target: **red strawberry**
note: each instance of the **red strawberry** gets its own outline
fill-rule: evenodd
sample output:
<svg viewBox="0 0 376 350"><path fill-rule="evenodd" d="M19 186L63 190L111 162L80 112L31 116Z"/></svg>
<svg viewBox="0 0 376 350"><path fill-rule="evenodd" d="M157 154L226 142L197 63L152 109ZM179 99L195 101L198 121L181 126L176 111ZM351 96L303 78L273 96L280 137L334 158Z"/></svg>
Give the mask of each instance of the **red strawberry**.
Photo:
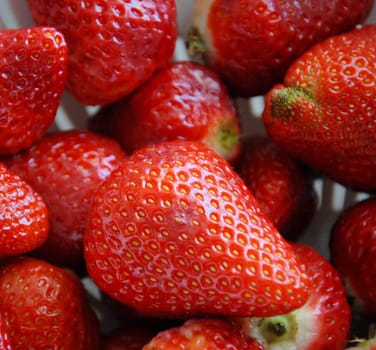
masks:
<svg viewBox="0 0 376 350"><path fill-rule="evenodd" d="M10 341L14 349L59 349L92 350L99 349L99 324L95 315L87 302L84 288L79 279L70 272L59 268L38 259L18 257L0 267L0 307L1 313L8 323L8 333Z"/></svg>
<svg viewBox="0 0 376 350"><path fill-rule="evenodd" d="M227 89L216 73L198 63L188 62L174 62L164 67L145 84L129 97L101 111L98 117L103 119L103 123L107 124L113 121L111 134L118 140L129 153L147 145L177 139L199 141L215 151L227 160L232 162L238 157L240 150L239 136L241 132L239 118L234 101L228 93Z"/></svg>
<svg viewBox="0 0 376 350"><path fill-rule="evenodd" d="M82 103L93 105L102 105L110 103L128 94L145 81L158 69L170 61L174 51L176 35L176 6L174 0L144 0L135 1L113 0L97 2L76 0L70 1L28 0L28 4L35 21L38 25L50 25L60 30L66 38L69 49L69 68L68 87L71 93Z"/></svg>
<svg viewBox="0 0 376 350"><path fill-rule="evenodd" d="M48 211L45 203L39 194L18 176L8 169L4 164L0 163L0 257L4 257L22 254L34 250L43 244L47 238L49 228Z"/></svg>
<svg viewBox="0 0 376 350"><path fill-rule="evenodd" d="M253 350L264 350L264 347L256 341L249 338L230 322L222 319L209 318L207 319L191 319L185 322L182 326L169 329L161 332L156 336L147 344L143 348L143 350L214 350L220 349Z"/></svg>
<svg viewBox="0 0 376 350"><path fill-rule="evenodd" d="M185 317L198 314L249 315L267 316L290 311L302 305L307 297L307 281L291 249L265 215L240 178L223 158L201 144L187 141L171 141L144 148L133 154L99 186L93 200L84 240L85 258L89 274L100 288L107 294L144 314L174 317Z"/></svg>
<svg viewBox="0 0 376 350"><path fill-rule="evenodd" d="M350 307L347 302L344 286L338 273L333 266L310 246L296 243L292 243L294 251L305 266L307 275L312 282L312 287L309 298L304 306L287 314L264 318L249 318L237 320L246 333L264 345L265 350L344 350L349 336L351 312Z"/></svg>
<svg viewBox="0 0 376 350"><path fill-rule="evenodd" d="M345 185L359 190L376 191L376 126L375 122L376 114L376 45L376 25L369 25L348 33L333 37L317 45L301 56L290 68L286 75L284 85L277 85L267 94L263 120L267 133L277 146L288 154L317 169L331 178Z"/></svg>
<svg viewBox="0 0 376 350"><path fill-rule="evenodd" d="M245 0L241 1L209 0L200 1L196 0L191 29L189 35L189 50L191 54L202 53L207 63L216 70L229 85L232 91L238 95L249 97L266 93L274 84L281 82L287 69L294 60L310 47L328 37L351 29L366 19L373 6L374 0L363 0L359 1L347 0L286 1L276 0L263 1Z"/></svg>
<svg viewBox="0 0 376 350"><path fill-rule="evenodd" d="M290 240L295 240L300 237L310 222L315 212L316 206L316 197L312 182L302 168L299 163L282 152L266 137L257 135L252 135L242 140L243 152L238 163L237 170L250 190L273 223L285 237Z"/></svg>
<svg viewBox="0 0 376 350"><path fill-rule="evenodd" d="M349 288L348 291L352 293L360 307L362 312L374 317L376 316L376 209L376 198L370 198L352 205L347 208L337 219L332 229L330 241L330 249L332 262L337 269Z"/></svg>
<svg viewBox="0 0 376 350"><path fill-rule="evenodd" d="M16 152L28 147L35 141L41 138L47 130L53 123L60 100L65 87L67 76L68 50L63 35L54 28L40 27L33 28L9 29L0 31L0 67L1 77L0 84L1 88L0 103L0 154L7 154Z"/></svg>
<svg viewBox="0 0 376 350"><path fill-rule="evenodd" d="M125 157L123 150L115 141L86 131L74 130L70 131L60 131L47 135L24 152L15 155L5 160L10 169L16 173L33 187L43 198L49 209L50 221L50 231L49 236L45 244L35 252L37 257L42 257L55 264L72 267L77 267L83 263L83 236L86 225L87 215L94 190L111 172L117 168Z"/></svg>

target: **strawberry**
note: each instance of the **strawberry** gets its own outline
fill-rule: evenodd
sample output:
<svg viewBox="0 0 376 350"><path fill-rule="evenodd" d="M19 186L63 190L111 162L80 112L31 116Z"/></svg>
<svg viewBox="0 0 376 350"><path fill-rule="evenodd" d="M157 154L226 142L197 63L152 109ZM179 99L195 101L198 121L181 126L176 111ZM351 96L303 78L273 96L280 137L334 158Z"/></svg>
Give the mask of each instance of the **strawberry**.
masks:
<svg viewBox="0 0 376 350"><path fill-rule="evenodd" d="M351 310L346 298L345 288L338 273L330 263L310 246L298 243L291 243L294 251L306 268L307 277L313 282L309 297L305 305L287 314L263 318L246 318L236 320L243 330L247 334L263 344L266 350L343 350L349 337Z"/></svg>
<svg viewBox="0 0 376 350"><path fill-rule="evenodd" d="M332 263L337 269L348 287L348 292L355 298L356 306L361 312L376 318L376 238L375 234L376 228L376 198L372 197L356 203L345 209L337 219L332 227L330 239L330 250Z"/></svg>
<svg viewBox="0 0 376 350"><path fill-rule="evenodd" d="M171 141L143 148L133 154L98 187L93 199L84 239L84 252L88 273L103 292L144 314L158 316L179 317L206 314L266 316L287 312L302 305L306 301L308 281L290 246L282 237L263 212L252 195L227 161L200 143L189 141Z"/></svg>
<svg viewBox="0 0 376 350"><path fill-rule="evenodd" d="M199 141L215 151L227 160L232 162L238 157L240 150L239 135L241 134L239 116L233 99L229 94L226 87L215 72L200 64L186 61L172 62L160 70L146 83L130 96L121 101L101 110L99 118L103 118L104 123L113 121L112 134L123 146L128 153L132 153L136 150L147 145L175 139Z"/></svg>
<svg viewBox="0 0 376 350"><path fill-rule="evenodd" d="M256 199L267 215L286 239L295 240L300 237L312 219L316 209L317 198L311 180L298 162L282 152L267 137L258 135L250 135L242 141L243 151L236 169Z"/></svg>
<svg viewBox="0 0 376 350"><path fill-rule="evenodd" d="M110 103L128 94L145 81L158 69L170 61L174 51L176 36L176 6L174 0L151 0L135 1L113 0L96 2L76 0L72 1L28 0L28 5L35 22L39 25L47 25L55 27L64 34L69 48L69 66L68 89L80 102L90 105L102 105Z"/></svg>
<svg viewBox="0 0 376 350"><path fill-rule="evenodd" d="M34 252L35 256L43 258L52 263L62 266L77 268L84 264L83 257L83 237L92 194L100 182L106 178L121 162L125 158L125 154L120 145L111 139L106 138L84 130L72 130L70 131L59 131L45 136L24 152L16 154L4 160L11 170L17 174L34 188L43 198L49 210L50 228L49 236L45 244Z"/></svg>
<svg viewBox="0 0 376 350"><path fill-rule="evenodd" d="M286 71L293 61L310 47L328 37L352 29L356 25L365 21L373 6L374 0L333 0L329 2L324 0L308 1L284 1L278 0L258 1L250 0L236 1L214 0L195 0L191 27L188 37L188 47L191 55L202 54L206 63L215 69L230 87L232 92L239 96L248 97L265 94L274 84L281 82Z"/></svg>
<svg viewBox="0 0 376 350"><path fill-rule="evenodd" d="M17 152L28 147L43 136L47 130L53 123L60 100L66 84L68 59L68 49L63 35L54 28L44 27L37 27L33 28L11 29L0 30L0 52L1 90L0 103L1 107L0 118L0 154L8 154Z"/></svg>
<svg viewBox="0 0 376 350"><path fill-rule="evenodd" d="M325 175L346 186L357 190L376 191L376 126L375 121L376 113L376 48L374 44L376 39L376 25L368 25L347 33L332 37L316 45L304 54L289 68L283 85L278 84L267 94L265 107L262 117L268 135L278 147L291 156L320 171Z"/></svg>
<svg viewBox="0 0 376 350"><path fill-rule="evenodd" d="M264 350L263 346L253 339L249 338L231 323L227 320L216 318L209 318L205 319L191 319L185 322L182 326L169 329L161 332L156 336L147 344L143 348L143 350L214 350L220 349L253 350Z"/></svg>
<svg viewBox="0 0 376 350"><path fill-rule="evenodd" d="M54 266L44 261L31 258L17 257L0 266L0 306L1 314L8 323L8 333L10 342L15 349L63 349L92 350L99 349L99 323L87 301L85 291L81 282L73 273Z"/></svg>
<svg viewBox="0 0 376 350"><path fill-rule="evenodd" d="M10 256L23 254L31 251L39 247L46 241L49 230L48 211L45 203L39 194L17 175L8 169L4 164L0 163L0 256L4 258Z"/></svg>

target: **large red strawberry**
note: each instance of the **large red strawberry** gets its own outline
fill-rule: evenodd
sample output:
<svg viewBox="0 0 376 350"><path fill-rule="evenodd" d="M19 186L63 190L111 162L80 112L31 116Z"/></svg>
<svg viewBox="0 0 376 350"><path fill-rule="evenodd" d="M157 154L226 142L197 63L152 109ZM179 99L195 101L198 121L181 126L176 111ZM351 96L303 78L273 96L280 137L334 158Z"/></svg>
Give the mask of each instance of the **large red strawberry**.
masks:
<svg viewBox="0 0 376 350"><path fill-rule="evenodd" d="M306 300L308 282L290 246L278 233L240 178L223 158L201 144L188 141L171 141L144 148L133 154L98 187L94 197L84 239L85 259L90 276L105 293L145 314L184 317L201 314L248 315L264 316L287 312L302 305Z"/></svg>
<svg viewBox="0 0 376 350"><path fill-rule="evenodd" d="M191 29L189 35L189 49L192 54L202 53L207 63L220 73L222 77L229 85L235 94L247 97L264 94L276 83L281 82L287 69L294 60L311 46L332 35L349 30L366 19L372 8L374 1L370 0L355 1L351 0L334 0L330 1L322 0L311 1L279 0L258 1L252 0L233 1L221 0L196 0Z"/></svg>
<svg viewBox="0 0 376 350"><path fill-rule="evenodd" d="M323 257L310 246L297 243L292 243L294 251L306 268L306 273L312 284L310 295L305 305L287 314L264 318L248 318L237 320L246 333L264 345L265 350L344 350L349 337L351 313L350 307L347 301L344 285L336 269Z"/></svg>
<svg viewBox="0 0 376 350"><path fill-rule="evenodd" d="M345 210L338 218L333 226L331 234L330 243L331 260L345 281L349 291L356 300L356 307L359 307L361 312L365 313L374 318L376 317L376 210L376 198L370 198L352 205Z"/></svg>
<svg viewBox="0 0 376 350"><path fill-rule="evenodd" d="M175 139L199 141L215 151L227 160L232 162L238 157L240 150L239 136L241 132L240 127L239 116L233 99L229 94L226 87L215 72L204 66L196 63L186 61L184 62L175 62L165 66L131 96L102 110L94 119L101 118L105 124L112 123L110 132L123 146L129 154L146 145Z"/></svg>
<svg viewBox="0 0 376 350"><path fill-rule="evenodd" d="M269 138L258 135L251 135L241 141L243 150L236 169L256 199L267 215L287 240L295 240L300 237L312 219L316 209L316 197L312 182L298 162L282 152L273 144Z"/></svg>
<svg viewBox="0 0 376 350"><path fill-rule="evenodd" d="M4 164L0 163L0 257L4 257L23 254L32 251L40 246L46 241L49 231L49 214L45 203L40 195L31 187L17 175L8 169Z"/></svg>
<svg viewBox="0 0 376 350"><path fill-rule="evenodd" d="M356 29L348 33L332 37L316 45L295 61L286 74L284 85L277 85L267 94L263 120L267 133L277 146L290 155L315 168L336 181L353 188L368 191L376 191L376 126L375 122L376 114L376 25L367 25L360 29Z"/></svg>
<svg viewBox="0 0 376 350"><path fill-rule="evenodd" d="M64 91L67 77L68 49L63 35L54 28L44 27L36 27L34 28L10 29L0 31L0 86L1 90L0 99L0 154L13 153L29 147L33 142L41 138L47 130L53 123L60 100L61 95Z"/></svg>
<svg viewBox="0 0 376 350"><path fill-rule="evenodd" d="M90 307L86 298L86 293L80 280L70 272L51 265L41 260L30 258L18 257L0 266L0 313L8 323L8 334L11 345L16 349L57 349L94 350L99 349L100 340L99 333L99 324L96 316Z"/></svg>
<svg viewBox="0 0 376 350"><path fill-rule="evenodd" d="M121 162L125 158L125 154L120 145L113 140L84 130L73 130L69 131L59 131L45 136L24 152L13 155L5 160L10 169L16 173L34 188L43 198L49 210L50 228L49 237L43 246L33 253L38 257L42 257L55 264L72 267L83 265L83 237L86 225L87 215L94 190Z"/></svg>
<svg viewBox="0 0 376 350"><path fill-rule="evenodd" d="M253 339L249 338L229 321L217 318L191 319L185 322L182 326L169 329L159 333L147 344L143 348L143 350L212 350L225 349L248 350L264 350L263 346Z"/></svg>
<svg viewBox="0 0 376 350"><path fill-rule="evenodd" d="M129 1L121 0L93 1L69 0L71 1L28 0L28 4L36 24L53 26L62 32L66 38L69 49L69 68L68 87L71 93L84 104L97 105L103 105L114 101L128 94L145 81L158 69L170 61L174 51L176 36L176 6L174 0L137 0Z"/></svg>

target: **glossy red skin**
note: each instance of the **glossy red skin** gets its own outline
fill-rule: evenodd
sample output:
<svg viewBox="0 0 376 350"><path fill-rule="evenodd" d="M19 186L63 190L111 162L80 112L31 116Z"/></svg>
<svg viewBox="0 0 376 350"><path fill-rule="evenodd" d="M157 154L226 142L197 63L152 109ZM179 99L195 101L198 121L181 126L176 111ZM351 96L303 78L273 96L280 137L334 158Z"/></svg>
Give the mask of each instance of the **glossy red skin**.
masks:
<svg viewBox="0 0 376 350"><path fill-rule="evenodd" d="M312 182L302 168L299 163L279 150L268 137L257 135L251 135L242 141L243 152L240 158L236 169L266 214L287 240L295 240L300 237L309 224L316 210L317 199Z"/></svg>
<svg viewBox="0 0 376 350"><path fill-rule="evenodd" d="M8 169L4 164L0 163L0 258L23 254L32 251L40 246L46 241L49 231L49 215L47 207L41 196L31 187L17 175Z"/></svg>
<svg viewBox="0 0 376 350"><path fill-rule="evenodd" d="M254 340L249 338L230 322L219 318L192 319L185 322L182 326L169 329L160 333L144 346L143 350L190 350L192 349L199 350L236 349L241 350L264 350L263 346Z"/></svg>
<svg viewBox="0 0 376 350"><path fill-rule="evenodd" d="M128 94L152 75L154 71L169 62L173 55L176 37L176 6L174 0L131 0L83 1L79 0L69 1L28 0L29 8L37 25L52 25L64 34L69 47L69 68L68 87L70 91L80 102L90 105L102 105L110 103Z"/></svg>
<svg viewBox="0 0 376 350"><path fill-rule="evenodd" d="M61 269L41 260L30 258L17 257L0 267L0 305L1 313L8 323L8 336L14 349L23 349L30 348L39 349L58 348L83 350L92 349L99 349L100 340L99 335L99 323L94 313L87 302L85 291L79 279L69 271Z"/></svg>
<svg viewBox="0 0 376 350"><path fill-rule="evenodd" d="M170 63L160 70L147 82L129 97L110 106L101 111L103 122L113 123L111 133L123 146L129 154L144 146L170 140L186 140L199 141L216 151L228 161L233 162L240 154L240 144L238 140L241 133L239 117L233 98L229 95L227 88L214 71L200 64L186 61Z"/></svg>
<svg viewBox="0 0 376 350"><path fill-rule="evenodd" d="M146 315L183 318L201 314L244 315L269 315L298 307L306 300L308 283L291 249L261 210L256 201L239 177L225 160L201 144L187 141L172 141L141 149L132 155L99 186L94 197L84 238L85 260L89 274L103 292Z"/></svg>
<svg viewBox="0 0 376 350"><path fill-rule="evenodd" d="M266 95L266 106L262 117L267 133L276 145L291 156L318 170L335 181L354 189L372 192L376 190L376 126L374 122L376 114L376 48L374 44L376 36L376 25L370 25L357 30L331 38L317 45L301 56L290 68L286 75L284 85L277 85Z"/></svg>
<svg viewBox="0 0 376 350"><path fill-rule="evenodd" d="M50 229L48 238L44 245L34 252L35 255L57 265L75 268L83 266L83 237L86 225L87 216L92 196L96 188L122 161L126 156L120 145L113 140L84 130L73 130L71 131L60 131L47 135L24 152L15 155L5 160L9 168L16 173L28 183L42 196L49 210Z"/></svg>
<svg viewBox="0 0 376 350"><path fill-rule="evenodd" d="M231 88L234 94L247 97L264 94L275 84L282 81L286 71L293 61L314 44L332 35L347 31L365 20L373 7L374 0L355 1L351 0L341 0L329 1L321 0L304 2L275 0L261 1L248 0L238 1L212 0L208 16L205 23L210 33L210 39L208 51L206 55L208 63L218 71ZM200 12L196 17L200 18L204 15Z"/></svg>
<svg viewBox="0 0 376 350"><path fill-rule="evenodd" d="M334 224L331 232L330 243L331 260L343 278L351 289L362 306L361 311L372 317L376 317L376 286L375 282L376 274L376 239L375 235L376 225L376 199L371 197L355 204L349 207L339 216Z"/></svg>
<svg viewBox="0 0 376 350"><path fill-rule="evenodd" d="M298 257L305 266L307 275L312 283L311 293L306 305L314 314L318 315L320 327L314 340L309 344L302 345L299 349L310 350L325 349L336 350L340 350L344 349L349 339L351 315L351 310L347 300L346 292L341 278L337 270L323 257L311 247L307 245L298 243L292 243L293 250Z"/></svg>
<svg viewBox="0 0 376 350"><path fill-rule="evenodd" d="M8 334L8 323L4 317L0 314L0 349L3 350L13 350L13 348L10 342L10 340Z"/></svg>
<svg viewBox="0 0 376 350"><path fill-rule="evenodd" d="M68 55L68 49L63 35L54 28L34 27L36 28L9 29L0 31L0 69L1 73L0 86L1 90L0 99L0 154L9 154L17 152L28 147L34 142L42 137L53 123L60 100L61 95L64 91L67 77Z"/></svg>

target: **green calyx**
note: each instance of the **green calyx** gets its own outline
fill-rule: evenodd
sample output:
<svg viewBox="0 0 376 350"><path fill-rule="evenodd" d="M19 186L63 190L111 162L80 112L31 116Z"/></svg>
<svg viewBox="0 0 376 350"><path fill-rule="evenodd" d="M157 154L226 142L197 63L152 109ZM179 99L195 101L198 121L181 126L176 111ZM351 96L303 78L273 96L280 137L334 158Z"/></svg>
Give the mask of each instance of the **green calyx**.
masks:
<svg viewBox="0 0 376 350"><path fill-rule="evenodd" d="M240 132L239 127L234 120L227 120L216 125L209 129L206 137L202 140L205 145L230 162L234 157L236 157L239 151L239 140Z"/></svg>
<svg viewBox="0 0 376 350"><path fill-rule="evenodd" d="M312 109L316 109L316 105L314 99L314 97L310 91L299 88L293 87L284 87L286 88L277 89L272 93L271 100L271 117L276 118L282 118L291 119L295 118L297 110L306 111Z"/></svg>
<svg viewBox="0 0 376 350"><path fill-rule="evenodd" d="M295 342L296 337L297 333L298 327L295 316L291 314L284 315L264 318L260 319L259 327L262 335L265 340L268 344L286 342Z"/></svg>
<svg viewBox="0 0 376 350"><path fill-rule="evenodd" d="M199 31L196 27L191 27L188 33L186 45L187 45L187 50L190 57L193 57L199 55L203 55L206 51L206 46L203 40Z"/></svg>
<svg viewBox="0 0 376 350"><path fill-rule="evenodd" d="M227 151L231 150L235 144L239 141L239 131L235 124L231 121L231 122L223 124L220 128L218 132L218 141L222 148L223 149Z"/></svg>

